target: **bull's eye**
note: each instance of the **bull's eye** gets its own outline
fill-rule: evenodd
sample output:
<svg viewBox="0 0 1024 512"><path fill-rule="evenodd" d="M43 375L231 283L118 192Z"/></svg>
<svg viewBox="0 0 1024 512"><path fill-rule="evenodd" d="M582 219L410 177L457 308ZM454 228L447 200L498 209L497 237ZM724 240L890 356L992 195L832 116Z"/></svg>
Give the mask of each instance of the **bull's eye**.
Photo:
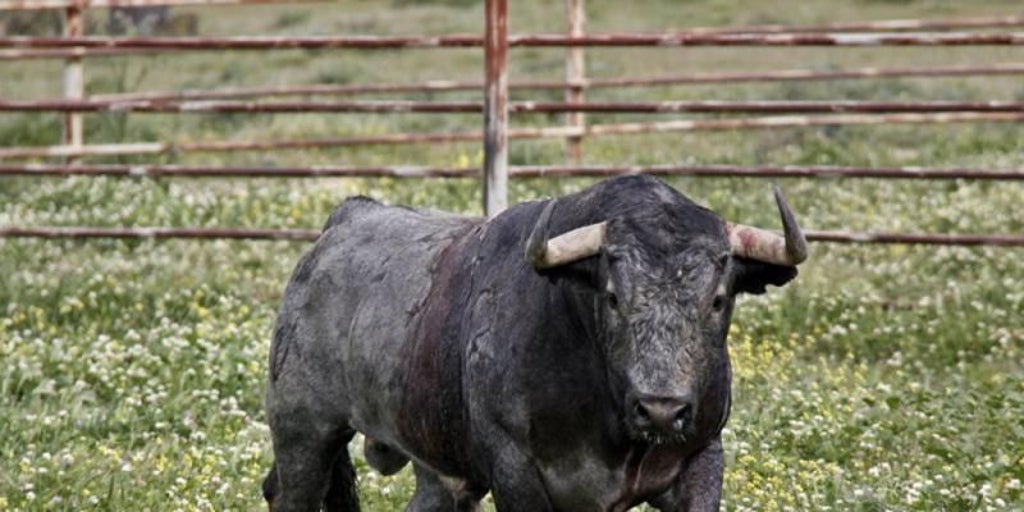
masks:
<svg viewBox="0 0 1024 512"><path fill-rule="evenodd" d="M725 308L726 304L726 298L722 295L717 295L713 300L712 305L712 309L715 313L719 313Z"/></svg>
<svg viewBox="0 0 1024 512"><path fill-rule="evenodd" d="M619 304L615 286L610 279L605 284L604 294L609 305L613 309L617 308Z"/></svg>

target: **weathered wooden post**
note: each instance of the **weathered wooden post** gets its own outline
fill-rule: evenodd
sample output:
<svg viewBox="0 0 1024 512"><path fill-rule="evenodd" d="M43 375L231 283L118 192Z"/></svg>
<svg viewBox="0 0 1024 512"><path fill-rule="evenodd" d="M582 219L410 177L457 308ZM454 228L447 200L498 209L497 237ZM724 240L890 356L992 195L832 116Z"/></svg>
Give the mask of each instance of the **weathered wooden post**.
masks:
<svg viewBox="0 0 1024 512"><path fill-rule="evenodd" d="M583 103L584 97L585 64L584 47L580 46L572 46L567 49L566 62L566 101L570 103ZM567 0L568 36L573 37L581 37L585 35L585 0ZM568 163L572 165L580 165L582 161L582 135L572 135L567 137L566 158ZM582 130L585 123L584 114L580 112L572 112L567 114L565 119L567 127Z"/></svg>
<svg viewBox="0 0 1024 512"><path fill-rule="evenodd" d="M82 56L72 56L66 60L64 69L63 90L64 98L70 100L81 100L84 96L84 82ZM64 114L62 139L63 145L78 149L83 145L83 128L82 113L68 112ZM75 2L65 9L64 37L80 37L84 35L85 22L84 15L84 5L79 2ZM75 157L68 157L67 163L76 163L79 159Z"/></svg>
<svg viewBox="0 0 1024 512"><path fill-rule="evenodd" d="M486 17L485 46L484 176L484 213L489 217L495 216L507 207L508 153L507 140L508 110L507 106L508 94L507 54L508 47L507 20L507 0L487 0L485 8Z"/></svg>

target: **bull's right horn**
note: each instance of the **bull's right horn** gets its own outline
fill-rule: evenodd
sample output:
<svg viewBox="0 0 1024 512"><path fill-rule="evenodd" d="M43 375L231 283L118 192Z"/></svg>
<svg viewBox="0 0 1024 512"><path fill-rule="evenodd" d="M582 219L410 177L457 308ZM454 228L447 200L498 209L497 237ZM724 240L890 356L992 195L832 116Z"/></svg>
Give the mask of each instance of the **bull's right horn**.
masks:
<svg viewBox="0 0 1024 512"><path fill-rule="evenodd" d="M571 263L598 254L605 243L607 223L603 222L580 227L550 239L548 237L548 231L550 220L556 201L551 199L541 214L528 240L525 252L526 259L537 269L548 269Z"/></svg>
<svg viewBox="0 0 1024 512"><path fill-rule="evenodd" d="M773 190L783 224L784 232L783 237L773 232L750 226L727 223L727 230L730 244L733 254L742 257L782 266L795 266L806 260L808 254L806 240L787 202L780 189L776 186Z"/></svg>

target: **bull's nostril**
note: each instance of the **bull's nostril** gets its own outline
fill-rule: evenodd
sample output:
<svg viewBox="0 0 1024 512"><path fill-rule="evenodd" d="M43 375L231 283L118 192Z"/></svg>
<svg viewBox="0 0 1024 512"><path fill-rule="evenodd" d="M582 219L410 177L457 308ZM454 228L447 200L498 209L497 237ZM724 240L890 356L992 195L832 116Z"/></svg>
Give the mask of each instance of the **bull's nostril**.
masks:
<svg viewBox="0 0 1024 512"><path fill-rule="evenodd" d="M631 410L633 424L640 429L656 431L662 433L683 433L691 426L694 414L693 405L686 400L673 397L646 397L636 400Z"/></svg>
<svg viewBox="0 0 1024 512"><path fill-rule="evenodd" d="M691 413L691 407L687 404L682 407L676 412L672 426L675 431L679 432L683 431L690 419Z"/></svg>
<svg viewBox="0 0 1024 512"><path fill-rule="evenodd" d="M638 402L634 405L633 412L634 420L637 425L643 427L650 425L651 421L650 413L642 403Z"/></svg>

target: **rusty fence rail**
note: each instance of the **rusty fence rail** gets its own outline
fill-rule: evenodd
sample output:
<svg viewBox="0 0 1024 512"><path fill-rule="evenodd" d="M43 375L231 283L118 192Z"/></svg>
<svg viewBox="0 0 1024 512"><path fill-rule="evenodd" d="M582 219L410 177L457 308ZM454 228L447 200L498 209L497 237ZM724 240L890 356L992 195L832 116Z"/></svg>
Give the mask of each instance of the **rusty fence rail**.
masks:
<svg viewBox="0 0 1024 512"><path fill-rule="evenodd" d="M0 238L62 238L85 239L91 238L144 239L169 239L173 238L194 239L235 239L258 240L284 240L303 241L314 240L319 237L319 232L311 230L299 230L244 228L194 228L172 227L52 227L48 226L34 227L0 227Z"/></svg>
<svg viewBox="0 0 1024 512"><path fill-rule="evenodd" d="M674 33L642 34L607 34L576 36L553 34L510 35L507 39L509 47L673 47L716 46L789 47L793 46L834 47L896 46L1024 46L1024 32L994 33L965 33L933 32L929 33L808 33L730 34ZM483 48L483 39L480 35L455 34L439 36L238 36L216 37L119 37L97 36L64 37L0 36L0 48L104 48L180 50L364 49L441 48Z"/></svg>
<svg viewBox="0 0 1024 512"><path fill-rule="evenodd" d="M729 27L696 27L684 29L686 32L727 34L738 33L756 34L761 33L798 33L890 31L907 31L977 29L1011 27L1024 27L1024 16L1011 16L993 16L941 19L903 19L868 21L840 22L801 25L780 24L753 25Z"/></svg>
<svg viewBox="0 0 1024 512"><path fill-rule="evenodd" d="M265 4L287 4L323 2L328 0L0 0L0 11L19 10L55 10L73 8L111 8L169 6L215 6ZM1013 20L1009 17L1004 18L995 17L991 18L978 18L974 20L947 20L956 24L946 26L949 28L966 28L1012 26ZM906 22L913 22L913 20L902 20ZM939 25L933 28L941 28Z"/></svg>
<svg viewBox="0 0 1024 512"><path fill-rule="evenodd" d="M986 169L914 166L892 167L868 167L812 165L758 166L693 164L670 164L645 166L621 165L557 166L509 166L509 176L519 178L578 177L600 178L626 174L646 174L658 176L793 178L875 178L879 179L1024 181L1024 168ZM460 179L477 179L480 171L476 168L416 166L328 166L296 167L153 165L100 164L94 165L0 164L0 176L35 176L40 177L95 176L150 178L172 177L209 178L227 177L250 178L379 177L420 179L435 178Z"/></svg>
<svg viewBox="0 0 1024 512"><path fill-rule="evenodd" d="M589 102L585 103L520 101L508 103L508 112L520 114L533 113L541 114L575 112L602 113L764 113L770 114L855 113L934 113L957 112L1024 112L1024 102L1012 101L924 101L912 102L831 100L827 101L787 101L783 100L751 101L685 100L649 102ZM478 114L484 111L484 102L461 101L453 102L395 100L359 101L276 101L272 102L148 100L131 101L115 100L62 100L16 101L0 99L0 112L72 112L207 113L467 113Z"/></svg>
<svg viewBox="0 0 1024 512"><path fill-rule="evenodd" d="M975 76L1024 75L1024 63L1001 63L981 66L942 66L938 67L882 68L870 67L840 70L797 69L755 72L700 72L684 75L641 78L587 79L560 81L531 81L509 82L510 90L563 90L568 88L585 90L605 88L662 86L781 81L817 81L906 77ZM159 91L93 94L90 99L98 101L114 101L223 100L259 97L330 95L349 95L395 93L429 93L483 91L484 82L472 81L431 80L420 83L334 85L325 84L263 87L243 87L203 90Z"/></svg>
<svg viewBox="0 0 1024 512"><path fill-rule="evenodd" d="M0 238L111 239L215 239L313 241L319 237L320 232L315 230L291 229L144 227L62 227L41 226L37 227L0 227ZM944 246L977 246L1024 247L1024 235L927 234L923 233L856 232L842 231L804 230L807 241L849 244L890 244Z"/></svg>
<svg viewBox="0 0 1024 512"><path fill-rule="evenodd" d="M904 19L831 23L800 25L778 24L752 25L732 27L697 27L687 28L686 32L727 34L736 33L802 33L868 31L891 31L976 29L1024 26L1024 16L984 16L964 18L936 19ZM21 10L55 10L71 8L146 7L150 6L220 6L266 4L294 4L323 2L328 0L0 0L0 11Z"/></svg>
<svg viewBox="0 0 1024 512"><path fill-rule="evenodd" d="M572 136L599 136L686 132L757 130L798 127L845 126L868 126L904 124L1009 123L1024 123L1024 112L955 112L933 113L853 114L787 115L756 117L672 120L668 121L586 125L582 127L560 126L511 128L507 132L508 138L518 140L553 138L564 138ZM432 144L482 141L482 131L445 133L403 133L303 140L207 141L157 142L43 146L13 147L0 147L0 159L132 155L176 153L291 150L379 145Z"/></svg>

